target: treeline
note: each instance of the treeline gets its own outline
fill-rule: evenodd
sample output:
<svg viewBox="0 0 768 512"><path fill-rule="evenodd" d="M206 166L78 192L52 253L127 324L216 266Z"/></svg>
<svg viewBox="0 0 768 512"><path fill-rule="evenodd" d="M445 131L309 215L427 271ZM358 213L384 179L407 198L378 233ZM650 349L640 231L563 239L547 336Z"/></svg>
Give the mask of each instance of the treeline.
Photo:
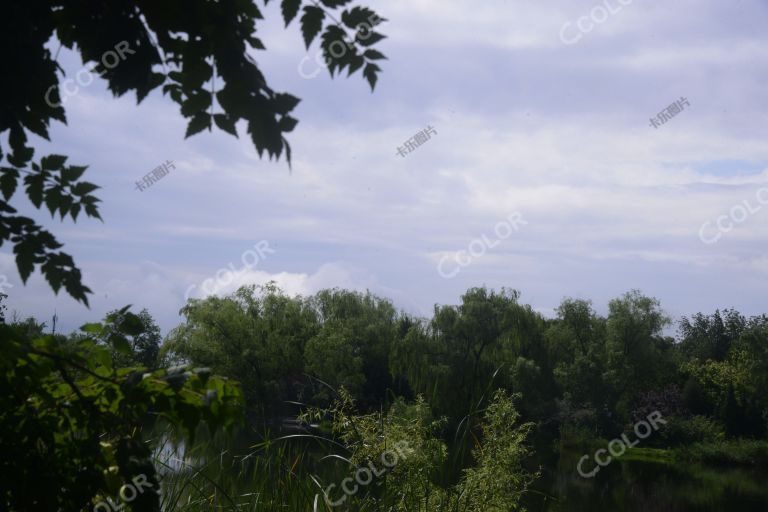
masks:
<svg viewBox="0 0 768 512"><path fill-rule="evenodd" d="M0 384L10 392L0 395L0 439L14 440L0 466L0 507L15 510L78 510L91 507L119 493L121 484L139 477L153 487L134 510L173 510L183 498L206 510L213 484L182 475L160 477L153 425L162 418L194 449L197 432L206 425L208 433L242 424L245 406L260 419L295 414L304 422L318 424L330 447L343 448L346 457L359 467L395 442L406 442L415 453L391 471L386 488L344 497L318 488L314 468L310 452L300 446L270 451L271 442L261 442L257 469L240 466L249 481L260 481L259 493L241 494L238 480L216 482L231 486L232 497L267 496L277 511L292 503L298 510L324 499L328 511L343 497L350 510L515 510L538 473L524 464L538 449L594 443L595 438L613 438L652 413L663 416L664 426L643 442L643 448L671 448L685 458L714 463L768 464L768 316L747 318L733 310L681 319L674 338L671 322L657 300L633 290L609 302L607 316L598 315L588 300L563 299L554 318L546 318L521 302L518 291L471 288L457 305L436 305L431 318L417 318L396 309L390 301L370 294L332 288L308 297L289 297L273 285L244 287L230 296L188 301L181 311L185 320L162 340L159 328L146 310L134 315L127 308L109 313L102 323L86 324L74 335L49 334L50 328L34 319L4 318L4 295L0 294ZM294 477L286 488L272 485L287 467Z"/></svg>
<svg viewBox="0 0 768 512"><path fill-rule="evenodd" d="M607 317L596 314L589 300L563 299L554 318L549 320L522 303L518 291L472 288L463 295L459 305L436 305L431 319L416 318L397 310L390 301L371 294L337 289L322 291L310 297L289 297L273 285L242 288L231 296L192 300L181 310L186 321L168 334L159 357L167 364L185 363L212 368L213 372L240 381L249 406L267 413L280 411L284 402L302 402L318 406L329 402L335 389L345 387L363 411L384 408L396 398L423 396L437 416L446 416L453 425L485 403L495 388L522 395L518 404L523 420L537 422L540 431L563 435L609 436L657 409L669 422L655 442L670 445L722 440L727 437L765 438L768 424L768 316L747 318L732 309L680 320L675 338L664 334L672 324L657 300L634 290L609 302Z"/></svg>
<svg viewBox="0 0 768 512"><path fill-rule="evenodd" d="M588 300L566 298L557 309L555 318L546 318L521 302L519 291L470 288L456 305L436 305L431 318L418 318L398 310L389 300L371 294L331 288L309 297L289 296L272 285L244 287L229 296L191 300L180 310L185 320L162 340L159 329L146 309L136 316L135 336L130 337L130 350L114 350L107 329L98 338L111 349L114 367L168 368L179 365L209 368L214 373L240 382L249 409L262 417L281 417L297 411L295 403L324 407L330 404L339 388L346 388L360 412L384 410L398 398L424 397L436 417L446 417L448 430L485 405L497 388L519 396L517 407L524 421L537 423L537 431L549 437L590 437L611 436L657 409L669 423L649 443L670 446L735 438L765 438L768 434L768 315L747 318L733 309L693 315L674 326L658 301L635 290L609 301L607 316L598 315ZM30 339L44 335L45 326L31 318L8 322ZM73 334L61 340L73 344L87 334ZM118 313L108 315L106 325L115 325Z"/></svg>

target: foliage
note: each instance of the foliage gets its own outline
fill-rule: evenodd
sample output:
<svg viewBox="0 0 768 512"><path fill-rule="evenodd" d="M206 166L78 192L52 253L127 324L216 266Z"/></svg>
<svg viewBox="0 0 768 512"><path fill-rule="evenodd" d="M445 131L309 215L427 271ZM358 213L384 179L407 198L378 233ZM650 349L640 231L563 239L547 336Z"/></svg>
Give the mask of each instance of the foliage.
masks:
<svg viewBox="0 0 768 512"><path fill-rule="evenodd" d="M413 318L398 312L390 302L372 295L340 290L324 290L311 297L286 297L273 286L241 291L230 297L192 301L184 308L188 320L170 335L164 352L242 381L251 404L266 404L269 411L279 401L327 403L333 395L327 389L345 386L365 411L389 406L395 398L423 395L436 415L448 417L447 430L463 422L472 431L477 411L485 407L491 389L499 387L522 395L517 407L525 420L538 422L540 434L556 440L560 429L582 430L603 438L657 410L667 417L704 416L725 427L728 436L763 436L768 425L768 400L763 390L768 389L768 319L760 316L741 322L736 312L727 313L726 331L739 334L729 343L726 358L701 360L690 354L707 353L712 338L701 334L710 328L680 329L686 336L676 341L661 332L670 322L657 301L634 290L610 302L608 316L597 315L589 301L565 298L557 310L557 318L547 320L519 301L518 291L470 288L457 306L436 306L432 319ZM680 441L706 436L692 433L676 437ZM331 386L316 387L305 373ZM470 458L459 457L453 462L462 468Z"/></svg>
<svg viewBox="0 0 768 512"><path fill-rule="evenodd" d="M231 296L223 298L211 297L204 300L192 300L181 310L187 321L170 333L162 349L163 356L178 361L189 361L196 365L209 367L216 373L229 376L240 381L250 405L273 405L279 401L293 396L294 388L301 378L304 370L303 355L305 342L317 331L315 314L305 300L287 297L273 285L243 287Z"/></svg>
<svg viewBox="0 0 768 512"><path fill-rule="evenodd" d="M678 416L670 416L664 419L668 422L659 432L660 443L667 446L674 446L689 445L695 443L717 443L725 440L725 432L723 426L716 421L706 416L695 415L689 418L685 418Z"/></svg>
<svg viewBox="0 0 768 512"><path fill-rule="evenodd" d="M543 319L529 307L518 304L519 292L505 289L498 293L481 288L472 288L463 295L460 306L436 306L431 321L415 323L404 337L394 346L390 360L393 373L404 377L416 392L426 395L437 412L453 418L461 418L475 408L491 386L501 385L522 393L525 400L523 408L530 412L539 409L542 395L551 390L550 367L542 337Z"/></svg>
<svg viewBox="0 0 768 512"><path fill-rule="evenodd" d="M310 510L316 491L316 486L309 473L314 453L308 443L294 442L277 438L257 436L247 428L225 433L220 431L212 435L198 437L194 445L184 444L173 444L164 431L161 435L153 457L162 475L161 509L168 511L252 510L265 511ZM253 445L241 447L240 442L257 437L261 440Z"/></svg>
<svg viewBox="0 0 768 512"><path fill-rule="evenodd" d="M531 453L524 443L535 424L529 423L520 425L520 415L515 408L511 397L506 395L501 391L497 391L485 415L485 423L482 428L483 442L474 451L477 465L466 470L464 479L461 483L460 501L466 500L468 510L490 512L503 512L521 510L520 500L537 475L530 475L523 469L522 461Z"/></svg>
<svg viewBox="0 0 768 512"><path fill-rule="evenodd" d="M609 314L606 327L606 350L607 356L605 380L617 392L618 402L615 408L623 421L628 418L630 405L637 393L653 389L668 382L668 377L675 372L676 366L670 356L673 350L673 341L662 336L662 329L669 325L670 320L661 309L658 300L642 295L637 289L609 302Z"/></svg>
<svg viewBox="0 0 768 512"><path fill-rule="evenodd" d="M688 358L696 358L702 360L711 359L717 361L721 361L725 359L733 342L739 338L746 326L746 319L736 311L727 309L723 312L725 319L718 309L712 316L706 316L700 313L696 314L690 319L684 317L680 323L680 330L682 339L681 348Z"/></svg>
<svg viewBox="0 0 768 512"><path fill-rule="evenodd" d="M307 372L321 379L334 388L345 386L365 408L377 407L384 401L388 390L393 386L389 368L389 356L392 344L397 340L398 319L397 312L391 302L368 293L363 293L335 289L321 291L311 298L310 303L317 315L319 326L319 332L307 342L305 357ZM324 399L330 398L322 390L317 398Z"/></svg>
<svg viewBox="0 0 768 512"><path fill-rule="evenodd" d="M397 335L397 314L391 303L369 294L337 290L323 290L311 298L289 297L271 285L244 287L228 297L210 297L204 300L192 300L181 310L187 321L171 332L163 349L164 357L190 361L194 364L211 367L215 372L238 379L242 384L250 405L274 405L285 400L329 400L330 396L322 388L315 393L304 373L308 373L335 387L347 386L366 407L377 407L385 398L391 382L388 365L390 347Z"/></svg>
<svg viewBox="0 0 768 512"><path fill-rule="evenodd" d="M152 369L160 367L158 359L162 338L159 327L145 308L136 315L126 315L117 310L108 313L105 320L106 327L98 337L99 341L109 347L115 347L115 339L119 339L126 331L137 333L127 337L129 344L129 350L122 350L112 349L113 365L117 368L140 366Z"/></svg>
<svg viewBox="0 0 768 512"><path fill-rule="evenodd" d="M117 97L133 91L139 103L157 87L180 107L180 114L189 121L185 137L216 127L237 137L240 120L260 156L279 158L284 152L289 165L292 156L285 135L293 130L299 121L291 115L300 98L272 89L250 52L266 49L256 34L256 23L264 18L256 0L167 0L162 2L126 0L115 3L30 0L7 5L0 20L0 39L4 47L15 48L4 69L13 79L0 82L0 135L8 132L8 146L0 149L0 245L12 243L20 276L25 283L37 265L55 292L62 287L74 298L88 305L89 288L82 284L82 274L51 232L29 217L21 216L10 203L23 173L27 197L38 210L44 203L52 215L70 216L74 222L81 210L89 217L100 219L94 184L80 180L87 166L66 164L67 156L52 154L33 162L34 150L28 143L30 134L49 140L48 130L53 120L66 123L57 58L61 46L78 52L89 69L106 80L109 90ZM301 30L307 49L318 37L331 74L361 70L373 90L381 67L374 62L386 57L372 47L385 37L373 29L385 20L366 7L348 7L352 0L281 0L282 14L287 27L301 10ZM116 65L110 65L106 54L121 58ZM53 56L49 46L60 46ZM338 44L345 50L339 55Z"/></svg>
<svg viewBox="0 0 768 512"><path fill-rule="evenodd" d="M616 402L617 398L612 389L604 382L607 363L606 322L604 318L598 317L589 301L577 299L564 299L557 310L557 319L548 326L545 333L551 358L556 361L553 375L559 388L563 390L563 399L558 401L558 415L561 422L575 428L595 426L599 425L605 429L612 423L608 417L608 405Z"/></svg>
<svg viewBox="0 0 768 512"><path fill-rule="evenodd" d="M81 510L118 495L121 485L137 477L145 478L153 488L140 494L130 505L132 510L158 510L158 478L150 457L150 449L141 439L142 425L154 417L160 417L184 430L192 443L195 429L202 422L213 428L232 425L242 418L242 395L238 386L221 377L212 376L207 369L188 370L181 367L146 372L143 368L117 368L113 366L110 348L128 353L130 346L126 337L139 335L139 319L125 309L118 311L124 320L121 324L86 324L82 329L90 336L73 343L58 335L30 339L10 326L0 325L0 347L4 355L0 367L0 378L5 391L0 398L0 437L4 450L0 471L0 508L7 510ZM108 339L112 345L108 347L95 342L99 337Z"/></svg>
<svg viewBox="0 0 768 512"><path fill-rule="evenodd" d="M381 476L381 481L366 487L356 494L345 498L341 510L437 511L494 512L521 510L520 499L537 475L531 475L524 470L522 462L530 453L525 443L533 424L519 424L519 415L510 396L501 391L496 392L484 413L473 452L476 463L465 470L461 480L454 485L445 487L435 483L435 477L440 466L448 461L448 450L446 444L436 436L444 422L434 420L426 402L420 396L412 405L398 399L385 415L381 412L362 415L355 414L353 399L343 388L328 410L312 410L303 417L307 421L317 420L330 415L333 421L331 428L351 455L343 459L349 463L351 472L358 468L381 467L382 453L396 451L401 454L394 466ZM323 497L333 503L336 496L327 496L327 491L334 487L323 487Z"/></svg>
<svg viewBox="0 0 768 512"><path fill-rule="evenodd" d="M757 440L739 439L737 440L723 441L715 443L698 443L680 450L681 457L689 460L718 465L742 465L746 466L768 468L768 440Z"/></svg>
<svg viewBox="0 0 768 512"><path fill-rule="evenodd" d="M458 306L437 306L432 319L413 318L398 312L390 302L368 293L326 289L310 297L288 297L271 283L263 287L246 287L227 297L192 300L182 309L186 321L169 335L157 364L184 363L211 367L213 372L241 380L250 405L282 422L286 401L330 405L305 418L314 424L307 431L275 439L268 433L245 455L230 452L226 443L214 456L200 456L200 465L172 471L160 462L167 507L191 510L249 505L259 509L463 511L516 510L534 475L522 470L529 454L524 440L534 434L542 446L579 444L594 451L623 431L631 437L632 425L657 409L668 423L625 456L633 460L653 460L652 446L668 447L663 454L723 463L760 464L768 419L768 316L743 319L734 311L725 356L720 360L709 332L718 332L717 314L704 318L696 329L681 328L678 343L662 335L667 319L656 300L633 291L611 302L607 316L598 315L587 300L564 299L555 318L546 319L519 301L518 292L469 289ZM48 400L44 413L23 423L16 412L3 412L1 437L17 439L19 427L54 431L65 440L87 440L63 455L45 459L25 440L12 455L19 459L23 449L38 456L29 459L43 477L72 490L83 484L74 467L103 473L85 487L88 503L114 493L102 471L112 465L123 481L136 472L111 463L97 436L119 453L134 453L139 465L151 460L139 434L147 413L171 415L190 431L203 412L186 419L185 390L173 388L180 370L139 371L117 366L151 360L158 334L147 312L134 316L122 310L109 313L105 326L86 326L83 336L42 336L46 326L33 319L13 319L9 327L17 340L40 338L58 355L79 354L75 363L108 379L106 383L75 366L59 367L31 353L20 368L31 372L30 361L47 369L37 381L16 370L21 342L8 343L5 381L13 391L1 410L32 407L16 396L41 396ZM402 440L415 451L335 508L325 503L325 494L338 501L342 480L380 459L382 453ZM214 378L191 371L189 381L204 397ZM30 471L8 478L22 493L30 491ZM179 395L174 402L151 402L152 393ZM68 414L86 426L67 434ZM86 402L69 386L65 373L82 389ZM106 409L95 414L83 411L87 402ZM321 435L330 419L330 437ZM199 446L185 443L190 455ZM334 386L350 387L337 395Z"/></svg>

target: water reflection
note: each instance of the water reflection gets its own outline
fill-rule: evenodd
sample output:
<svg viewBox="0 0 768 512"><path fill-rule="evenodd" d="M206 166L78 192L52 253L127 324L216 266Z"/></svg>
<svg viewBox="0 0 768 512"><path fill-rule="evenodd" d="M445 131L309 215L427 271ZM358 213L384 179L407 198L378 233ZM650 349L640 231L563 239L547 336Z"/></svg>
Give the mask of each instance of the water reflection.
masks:
<svg viewBox="0 0 768 512"><path fill-rule="evenodd" d="M728 509L737 512L764 512L768 510L768 488L765 484L768 473L738 468L715 468L689 464L670 464L642 461L617 461L601 470L592 480L579 477L575 467L582 453L563 452L555 463L545 464L542 468L542 478L534 485L534 492L527 497L527 506L531 512L552 512L557 511L580 512L608 511L647 512L721 512Z"/></svg>

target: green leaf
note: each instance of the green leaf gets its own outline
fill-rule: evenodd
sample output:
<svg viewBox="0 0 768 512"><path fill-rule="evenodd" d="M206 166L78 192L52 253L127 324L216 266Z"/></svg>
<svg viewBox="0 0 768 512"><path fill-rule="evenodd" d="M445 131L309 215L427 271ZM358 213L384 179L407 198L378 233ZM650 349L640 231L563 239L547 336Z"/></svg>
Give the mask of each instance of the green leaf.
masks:
<svg viewBox="0 0 768 512"><path fill-rule="evenodd" d="M181 112L184 117L189 117L199 112L207 110L211 106L212 96L209 91L202 90L186 99L182 105Z"/></svg>
<svg viewBox="0 0 768 512"><path fill-rule="evenodd" d="M366 47L371 46L382 40L387 37L377 32L368 31L365 35L365 37L361 37L359 33L356 39L356 41L362 46Z"/></svg>
<svg viewBox="0 0 768 512"><path fill-rule="evenodd" d="M363 56L370 60L376 60L387 59L387 57L382 53L377 50L373 49L368 49L364 52Z"/></svg>
<svg viewBox="0 0 768 512"><path fill-rule="evenodd" d="M376 20L376 13L370 9L357 6L349 10L346 10L342 13L341 20L349 29L356 29L361 24L365 24L370 30L375 23L371 23L371 20Z"/></svg>
<svg viewBox="0 0 768 512"><path fill-rule="evenodd" d="M304 14L301 19L302 32L305 42L307 50L313 41L321 31L323 22L325 15L324 11L320 8L315 6L304 6Z"/></svg>
<svg viewBox="0 0 768 512"><path fill-rule="evenodd" d="M251 47L258 50L265 50L266 48L262 41L258 38L252 36L247 39Z"/></svg>
<svg viewBox="0 0 768 512"><path fill-rule="evenodd" d="M365 63L365 59L360 56L354 56L351 60L349 66L348 76L352 75L356 71L362 67Z"/></svg>
<svg viewBox="0 0 768 512"><path fill-rule="evenodd" d="M0 189L6 201L12 197L16 189L18 184L19 173L15 168L2 167L0 170L2 173L0 176Z"/></svg>
<svg viewBox="0 0 768 512"><path fill-rule="evenodd" d="M14 246L14 251L16 254L16 260L17 268L22 279L25 284L28 278L34 269L34 261L36 250L42 248L38 245L33 245L33 243L25 239L23 242L19 243Z"/></svg>
<svg viewBox="0 0 768 512"><path fill-rule="evenodd" d="M81 206L77 203L73 203L71 207L70 208L70 214L73 220L75 222L80 211Z"/></svg>
<svg viewBox="0 0 768 512"><path fill-rule="evenodd" d="M352 0L321 0L322 4L326 6L331 8L335 8L348 4Z"/></svg>
<svg viewBox="0 0 768 512"><path fill-rule="evenodd" d="M120 353L127 355L132 355L132 349L130 344L124 337L120 336L115 336L110 339L112 345L114 349Z"/></svg>
<svg viewBox="0 0 768 512"><path fill-rule="evenodd" d="M51 214L52 217L59 207L60 203L61 193L61 187L55 186L57 187L52 187L46 191L45 196L45 203Z"/></svg>
<svg viewBox="0 0 768 512"><path fill-rule="evenodd" d="M84 204L84 210L86 214L90 217L97 218L100 220L102 220L100 215L96 206L92 204ZM74 206L73 204L73 208L74 210Z"/></svg>
<svg viewBox="0 0 768 512"><path fill-rule="evenodd" d="M75 181L81 177L83 173L87 170L87 166L68 166L62 170L61 175L63 180L67 182L71 182Z"/></svg>
<svg viewBox="0 0 768 512"><path fill-rule="evenodd" d="M215 123L220 129L238 137L235 123L228 115L224 114L214 114L213 118Z"/></svg>
<svg viewBox="0 0 768 512"><path fill-rule="evenodd" d="M298 120L289 116L285 116L280 119L279 125L281 132L291 132L295 127L298 123Z"/></svg>
<svg viewBox="0 0 768 512"><path fill-rule="evenodd" d="M144 326L140 318L136 315L132 313L126 313L123 318L120 327L121 331L131 336L136 336L142 333L144 329Z"/></svg>
<svg viewBox="0 0 768 512"><path fill-rule="evenodd" d="M56 294L57 294L61 286L62 281L65 277L65 273L57 269L52 266L45 264L42 269L44 276L49 284Z"/></svg>
<svg viewBox="0 0 768 512"><path fill-rule="evenodd" d="M32 159L34 152L33 148L29 147L25 147L21 149L15 149L13 153L7 156L8 162L12 165L20 168L26 166L28 162Z"/></svg>
<svg viewBox="0 0 768 512"><path fill-rule="evenodd" d="M41 159L41 165L43 170L54 170L61 169L68 157L64 155L53 154L46 156Z"/></svg>
<svg viewBox="0 0 768 512"><path fill-rule="evenodd" d="M286 159L288 163L289 169L291 169L291 161L292 163L291 156L291 149L290 145L287 140L283 136L282 140L286 153Z"/></svg>
<svg viewBox="0 0 768 512"><path fill-rule="evenodd" d="M88 323L81 326L80 330L86 333L93 334L99 334L103 331L103 326L99 323Z"/></svg>
<svg viewBox="0 0 768 512"><path fill-rule="evenodd" d="M295 108L301 100L298 98L289 94L283 93L277 93L274 98L274 102L275 110L277 114L283 115L287 114Z"/></svg>
<svg viewBox="0 0 768 512"><path fill-rule="evenodd" d="M101 187L89 182L79 182L71 188L73 194L80 196L84 196L96 190Z"/></svg>
<svg viewBox="0 0 768 512"><path fill-rule="evenodd" d="M38 210L42 204L45 178L44 174L40 173L32 174L25 177L24 181L27 187L26 190L28 197Z"/></svg>
<svg viewBox="0 0 768 512"><path fill-rule="evenodd" d="M363 73L363 76L367 79L370 85L372 90L374 90L377 80L377 71L380 71L380 68L376 64L370 63L365 66Z"/></svg>
<svg viewBox="0 0 768 512"><path fill-rule="evenodd" d="M183 103L183 98L181 89L179 88L175 88L170 90L170 96L172 100L179 104Z"/></svg>
<svg viewBox="0 0 768 512"><path fill-rule="evenodd" d="M185 139L200 132L207 128L210 129L211 127L211 115L205 112L201 112L192 117L189 123L185 137Z"/></svg>
<svg viewBox="0 0 768 512"><path fill-rule="evenodd" d="M283 0L281 6L282 13L285 23L286 28L296 16L301 5L301 0Z"/></svg>
<svg viewBox="0 0 768 512"><path fill-rule="evenodd" d="M37 135L47 140L50 140L46 124L43 119L38 117L34 117L30 115L25 118L22 122L28 129Z"/></svg>
<svg viewBox="0 0 768 512"><path fill-rule="evenodd" d="M63 195L60 197L59 206L60 217L62 221L66 215L69 211L73 203L73 199L72 196L67 195Z"/></svg>

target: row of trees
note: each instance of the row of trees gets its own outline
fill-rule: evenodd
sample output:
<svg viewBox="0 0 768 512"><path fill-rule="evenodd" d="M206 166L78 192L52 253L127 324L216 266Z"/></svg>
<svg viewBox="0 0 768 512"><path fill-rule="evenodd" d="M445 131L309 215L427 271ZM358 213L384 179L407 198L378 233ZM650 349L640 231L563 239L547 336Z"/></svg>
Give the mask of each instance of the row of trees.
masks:
<svg viewBox="0 0 768 512"><path fill-rule="evenodd" d="M470 288L456 305L436 305L431 318L416 318L397 310L388 300L366 293L332 289L307 297L286 295L274 285L244 287L230 296L191 300L182 310L185 320L162 341L159 329L147 310L133 315L126 308L109 313L103 323L84 325L79 333L46 335L47 327L36 320L0 317L0 344L6 356L0 368L0 379L8 392L0 402L0 439L18 439L0 470L7 485L0 486L0 501L13 509L72 508L114 495L121 482L145 474L156 485L158 481L142 430L150 418L164 417L192 437L202 422L214 427L240 422L244 404L266 416L287 414L284 404L297 401L321 407L314 421L332 418L341 435L360 436L360 425L379 425L412 417L437 418L428 429L407 438L416 445L434 446L433 461L413 469L436 471L449 460L454 471L403 490L402 497L430 488L445 503L488 478L479 473L500 471L483 453L497 449L516 454L503 469L519 493L490 493L516 502L532 476L520 470L526 434L531 429L546 439L571 440L575 435L610 436L657 409L668 423L647 443L671 446L733 438L765 438L768 427L768 315L747 318L733 310L681 319L676 337L667 335L671 322L656 300L634 290L610 301L607 316L597 314L588 300L565 299L550 320L521 302L518 291ZM504 438L498 408L505 409L515 425ZM139 509L157 510L159 496L153 492ZM349 445L353 456L368 443L359 441ZM484 450L470 449L481 438ZM380 439L373 428L370 439Z"/></svg>
<svg viewBox="0 0 768 512"><path fill-rule="evenodd" d="M398 397L425 396L435 413L457 421L482 405L492 389L501 388L523 395L519 405L525 421L537 421L542 428L566 426L608 435L652 409L674 419L667 435L683 436L676 441L704 440L719 435L765 437L768 425L768 316L748 319L733 310L681 319L676 338L665 334L672 325L657 300L634 290L610 301L607 316L598 315L588 300L565 299L558 308L556 318L547 319L520 301L518 291L471 288L461 298L460 305L436 305L431 319L416 318L397 310L390 301L370 294L336 289L323 291L311 297L288 297L274 286L245 287L229 297L190 301L181 311L187 320L169 334L162 349L163 359L213 368L214 372L240 380L249 404L273 412L280 403L297 400L317 404L330 400L330 388L346 387L363 409L374 410ZM327 384L318 386L311 376Z"/></svg>
<svg viewBox="0 0 768 512"><path fill-rule="evenodd" d="M502 388L522 396L518 405L525 421L534 421L554 433L570 428L607 436L655 409L674 419L666 434L677 442L714 439L718 437L765 437L768 429L768 315L747 318L732 309L680 320L676 338L665 334L672 325L657 301L634 290L609 302L607 317L597 314L588 300L563 299L555 318L547 319L522 302L516 290L468 289L458 305L436 305L431 318L417 318L397 310L390 301L371 294L335 289L322 291L310 297L288 296L273 285L244 287L229 296L189 301L182 310L185 320L163 340L158 327L146 309L134 316L136 333L124 351L110 345L121 311L110 312L96 341L110 348L114 367L164 368L185 363L240 381L248 406L266 416L288 415L287 402L328 405L339 387L347 389L362 410L377 410L399 397L425 396L435 414L457 421L482 406L493 389ZM44 335L45 326L30 318L12 323L28 340ZM74 344L95 335L82 332L59 338Z"/></svg>
<svg viewBox="0 0 768 512"><path fill-rule="evenodd" d="M517 290L468 289L458 305L436 305L431 319L417 318L397 310L391 302L371 294L335 289L322 291L310 297L289 297L273 285L244 287L229 296L189 301L182 310L185 320L162 341L159 328L146 310L134 315L137 335L130 338L128 350L110 349L114 366L160 368L183 364L210 368L214 373L240 381L250 408L270 417L288 413L287 401L327 406L340 386L346 388L363 410L377 410L399 397L425 396L434 412L455 422L480 407L493 389L502 388L522 396L518 405L525 421L534 421L554 433L570 428L605 436L656 409L673 419L668 441L681 442L711 440L721 437L765 437L768 429L768 315L747 318L732 309L680 320L676 338L665 334L672 325L657 301L634 290L609 302L607 317L597 314L588 300L563 299L555 318L547 319L520 301ZM30 318L13 322L28 340L44 335L44 325ZM97 342L109 347L115 327L106 327ZM106 317L106 326L115 326L121 313L115 310ZM93 336L92 332L69 335L71 344Z"/></svg>

